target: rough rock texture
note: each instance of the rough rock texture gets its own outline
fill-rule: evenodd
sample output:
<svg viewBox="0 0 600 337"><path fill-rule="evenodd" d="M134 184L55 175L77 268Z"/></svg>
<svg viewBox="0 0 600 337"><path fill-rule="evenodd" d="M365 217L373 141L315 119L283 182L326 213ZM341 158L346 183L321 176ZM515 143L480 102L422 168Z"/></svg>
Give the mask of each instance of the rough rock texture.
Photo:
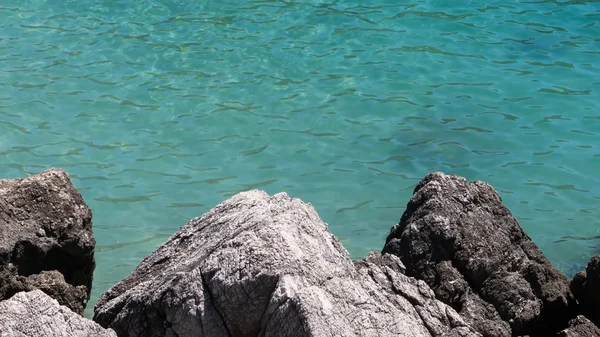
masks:
<svg viewBox="0 0 600 337"><path fill-rule="evenodd" d="M358 281L368 289L373 301L384 303L391 301L397 302L396 306L410 311L412 316L419 318L432 336L456 337L461 336L481 336L465 323L463 319L451 308L436 299L434 293L426 283L403 274L405 268L399 258L389 254L382 255L372 251L364 260L353 261L364 281ZM402 329L395 332L393 328L389 330L393 336L404 336ZM349 331L339 336L347 336L354 335ZM377 286L373 289L371 282L372 280ZM373 336L380 336L376 332ZM410 309L412 305L415 312Z"/></svg>
<svg viewBox="0 0 600 337"><path fill-rule="evenodd" d="M600 329L589 320L583 316L578 316L578 317L569 321L569 327L561 332L557 333L556 337L596 337L600 336Z"/></svg>
<svg viewBox="0 0 600 337"><path fill-rule="evenodd" d="M37 289L41 290L52 298L57 300L59 304L67 307L76 313L83 315L88 298L86 286L78 286L76 287L65 282L63 275L57 271L43 271L39 274L34 274L27 277L21 276L6 269L0 272L0 279L4 283L0 283L0 298L9 298L18 292L27 291L31 291Z"/></svg>
<svg viewBox="0 0 600 337"><path fill-rule="evenodd" d="M571 282L571 289L581 306L583 314L596 324L600 326L600 254L590 259L585 271L577 273Z"/></svg>
<svg viewBox="0 0 600 337"><path fill-rule="evenodd" d="M27 292L22 292L18 293L8 300L0 301L0 337L7 337L116 337L115 332L109 329L104 329L94 322L84 318L74 313L66 307L58 304L58 302L39 290Z"/></svg>
<svg viewBox="0 0 600 337"><path fill-rule="evenodd" d="M397 257L373 254L363 261L353 263L339 241L332 235L311 206L282 193L272 196L255 190L238 194L220 204L201 217L192 220L149 256L127 277L101 296L95 308L94 320L103 326L113 328L119 336L240 336L438 336L453 337L478 336L453 309L435 299L435 295L425 283L401 274L402 266Z"/></svg>
<svg viewBox="0 0 600 337"><path fill-rule="evenodd" d="M537 247L523 231L516 220L502 203L501 198L490 185L479 181L468 183L464 178L436 172L427 175L417 186L399 223L393 227L382 252L398 255L406 267L408 275L424 280L434 291L437 297L457 310L465 320L485 336L507 336L516 335L549 336L567 327L568 320L574 317L575 302L566 277L550 264Z"/></svg>
<svg viewBox="0 0 600 337"><path fill-rule="evenodd" d="M25 277L45 271L56 270L62 274L66 282L79 292L77 286L86 286L86 302L89 297L95 265L93 253L95 242L92 232L92 215L80 194L71 182L69 176L63 170L51 169L24 179L0 180L0 271L2 276L12 278L17 274ZM0 285L21 281L16 280L0 279ZM75 292L72 297L79 297Z"/></svg>

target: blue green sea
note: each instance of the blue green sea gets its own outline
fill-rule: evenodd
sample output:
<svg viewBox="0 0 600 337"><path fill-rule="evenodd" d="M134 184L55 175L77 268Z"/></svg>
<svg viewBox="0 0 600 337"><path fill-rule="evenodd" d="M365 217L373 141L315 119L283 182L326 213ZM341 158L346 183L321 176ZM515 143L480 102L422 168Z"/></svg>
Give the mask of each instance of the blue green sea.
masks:
<svg viewBox="0 0 600 337"><path fill-rule="evenodd" d="M97 266L88 316L98 296L129 273L146 256L184 224L237 192L257 188L272 193L283 191L312 204L355 259L381 248L390 227L399 219L416 183L430 171L453 173L492 184L528 234L554 264L569 276L585 266L589 257L600 250L600 2L580 0L500 1L317 1L233 0L209 1L145 0L3 0L0 4L0 178L25 177L51 167L65 168L93 211Z"/></svg>

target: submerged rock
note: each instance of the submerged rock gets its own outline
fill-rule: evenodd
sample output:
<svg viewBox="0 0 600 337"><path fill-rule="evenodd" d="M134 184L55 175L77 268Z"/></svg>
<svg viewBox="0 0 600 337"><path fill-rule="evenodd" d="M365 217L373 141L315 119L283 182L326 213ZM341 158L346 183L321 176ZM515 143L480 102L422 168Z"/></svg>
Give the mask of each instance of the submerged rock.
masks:
<svg viewBox="0 0 600 337"><path fill-rule="evenodd" d="M24 179L0 180L0 290L1 300L13 295L15 291L28 290L33 286L37 286L50 294L63 293L57 299L81 314L89 298L95 265L94 254L95 241L92 232L92 215L80 194L71 182L69 177L63 170L51 169ZM49 274L40 274L42 271L54 271L61 272L65 280L71 287L59 285L62 281ZM76 303L81 297L81 290L80 286L85 287L83 303ZM45 287L40 284L45 280L52 282ZM74 303L66 298L76 299ZM36 273L41 275L33 277Z"/></svg>
<svg viewBox="0 0 600 337"><path fill-rule="evenodd" d="M310 205L281 193L273 196L257 190L241 193L221 203L201 217L192 220L149 256L127 277L101 296L95 308L94 320L103 326L113 328L120 337L133 336L352 336L478 336L453 309L437 300L431 289L424 282L402 275L402 263L395 257L372 254L364 260L353 263L339 241L334 237Z"/></svg>
<svg viewBox="0 0 600 337"><path fill-rule="evenodd" d="M584 315L596 324L600 326L600 255L592 257L585 270L576 274L571 283L571 288L582 309Z"/></svg>
<svg viewBox="0 0 600 337"><path fill-rule="evenodd" d="M566 329L557 333L556 337L596 337L600 336L600 329L584 316L578 316L570 321L569 322L569 327Z"/></svg>
<svg viewBox="0 0 600 337"><path fill-rule="evenodd" d="M575 300L570 290L568 279L553 266L520 227L517 221L503 204L501 198L490 185L478 181L469 183L462 177L446 175L442 173L430 173L418 184L399 223L393 227L382 252L399 256L406 267L407 275L423 280L432 287L438 299L456 309L466 321L485 336L507 336L516 335L549 336L567 327L568 321L574 316Z"/></svg>
<svg viewBox="0 0 600 337"><path fill-rule="evenodd" d="M109 329L105 329L89 319L86 319L76 314L66 307L59 305L57 301L53 299L40 290L36 290L28 292L22 292L18 293L8 300L0 301L0 336L5 337L82 337L116 337L115 332Z"/></svg>

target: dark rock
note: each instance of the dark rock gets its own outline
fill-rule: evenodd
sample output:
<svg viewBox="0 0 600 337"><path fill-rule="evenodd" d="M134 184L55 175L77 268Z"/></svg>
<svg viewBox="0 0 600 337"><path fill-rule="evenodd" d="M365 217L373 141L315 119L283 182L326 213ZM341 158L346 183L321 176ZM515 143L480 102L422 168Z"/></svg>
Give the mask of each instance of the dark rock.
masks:
<svg viewBox="0 0 600 337"><path fill-rule="evenodd" d="M43 271L39 274L34 274L27 277L15 274L7 269L0 272L0 280L4 281L0 285L0 298L9 298L19 292L36 290L37 289L41 290L52 298L57 300L59 304L67 307L78 314L83 315L88 298L86 286L78 286L76 287L65 282L63 275L57 271Z"/></svg>
<svg viewBox="0 0 600 337"><path fill-rule="evenodd" d="M334 237L310 205L281 193L273 196L256 190L241 193L221 203L201 217L192 220L149 256L128 276L101 296L95 308L94 320L103 326L113 328L120 337L131 336L262 336L435 336L454 337L478 336L453 309L437 300L432 290L424 282L402 275L402 265L397 257L372 254L364 260L353 263L339 241Z"/></svg>
<svg viewBox="0 0 600 337"><path fill-rule="evenodd" d="M600 255L595 255L589 262L585 270L575 275L575 276L571 282L571 289L580 304L584 315L597 325L600 325Z"/></svg>
<svg viewBox="0 0 600 337"><path fill-rule="evenodd" d="M28 292L22 292L18 293L8 300L0 301L0 336L5 337L103 337L116 337L115 332L109 329L104 329L94 322L84 318L76 314L64 306L60 306L57 301L53 299L40 290L36 290Z"/></svg>
<svg viewBox="0 0 600 337"><path fill-rule="evenodd" d="M553 266L520 227L517 221L503 204L501 198L491 186L479 181L468 183L464 178L436 172L428 175L418 184L399 223L393 227L382 252L398 255L406 267L408 275L424 280L434 291L438 299L448 304L458 311L466 321L485 336L507 336L516 335L549 336L566 327L568 322L575 314L575 303L567 278Z"/></svg>
<svg viewBox="0 0 600 337"><path fill-rule="evenodd" d="M578 316L578 317L569 321L569 327L566 329L557 333L556 337L596 337L600 336L600 329L589 320L583 316Z"/></svg>
<svg viewBox="0 0 600 337"><path fill-rule="evenodd" d="M95 265L94 254L95 241L92 232L92 215L80 194L71 182L69 177L63 170L51 169L24 179L0 180L0 275L9 279L0 279L0 285L20 283L30 286L40 281L40 277L35 277L29 281L22 279L14 280L15 274L25 278L42 272L55 270L61 273L67 283L73 286L68 290L64 287L57 293L75 291L61 300L64 303L70 303L65 298L79 298L80 286L84 286L86 295L85 302L89 299ZM12 295L5 287L5 294ZM57 278L51 277L51 282L55 282ZM75 307L73 309L80 312L79 308ZM46 290L55 286L49 285Z"/></svg>

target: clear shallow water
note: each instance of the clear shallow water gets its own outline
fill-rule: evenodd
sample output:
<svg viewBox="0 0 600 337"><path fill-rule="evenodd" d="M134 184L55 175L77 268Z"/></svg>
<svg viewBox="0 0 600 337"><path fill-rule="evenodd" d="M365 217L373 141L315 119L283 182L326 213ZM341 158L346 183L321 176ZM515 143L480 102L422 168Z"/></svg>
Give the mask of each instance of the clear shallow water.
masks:
<svg viewBox="0 0 600 337"><path fill-rule="evenodd" d="M311 203L356 259L382 247L389 228L398 221L417 181L430 171L438 170L492 183L527 232L555 265L569 275L582 268L600 245L600 141L600 5L599 1L477 2L420 1L398 4L394 1L377 1L362 6L359 1L192 1L29 1L3 0L0 9L0 177L22 177L54 166L67 170L93 211L97 242L95 282L88 315L99 295L130 272L140 261L182 225L237 192L257 187L271 193L282 191Z"/></svg>

